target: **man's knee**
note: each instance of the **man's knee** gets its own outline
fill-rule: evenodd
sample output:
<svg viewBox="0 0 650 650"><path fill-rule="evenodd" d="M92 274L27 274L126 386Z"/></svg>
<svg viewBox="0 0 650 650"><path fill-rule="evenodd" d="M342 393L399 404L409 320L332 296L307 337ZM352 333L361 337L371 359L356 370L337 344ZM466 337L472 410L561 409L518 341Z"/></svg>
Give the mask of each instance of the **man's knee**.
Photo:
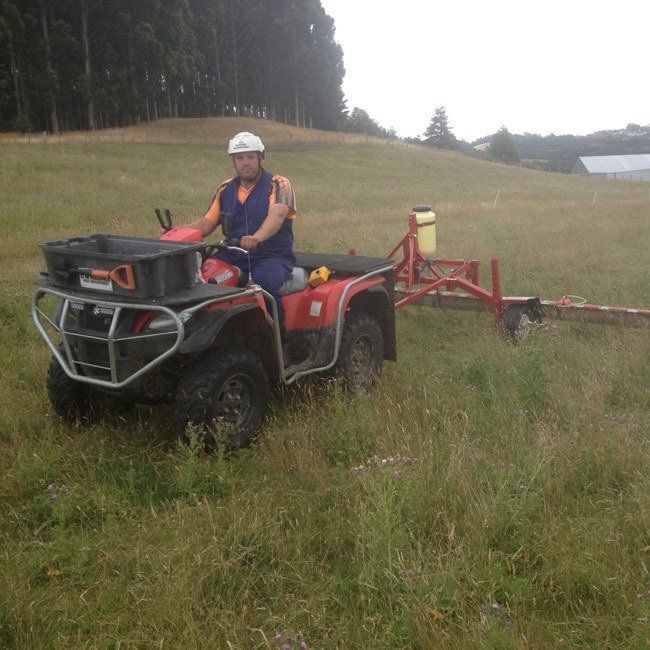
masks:
<svg viewBox="0 0 650 650"><path fill-rule="evenodd" d="M268 291L275 291L281 287L291 274L291 272L284 264L264 264L252 269L251 273L253 282L261 286Z"/></svg>

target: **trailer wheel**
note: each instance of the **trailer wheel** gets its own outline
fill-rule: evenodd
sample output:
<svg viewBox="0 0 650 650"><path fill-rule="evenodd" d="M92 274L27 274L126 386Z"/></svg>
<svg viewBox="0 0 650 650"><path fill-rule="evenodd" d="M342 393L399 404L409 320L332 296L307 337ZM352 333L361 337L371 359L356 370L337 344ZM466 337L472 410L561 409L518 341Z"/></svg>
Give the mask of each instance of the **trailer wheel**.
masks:
<svg viewBox="0 0 650 650"><path fill-rule="evenodd" d="M65 372L55 357L52 356L48 370L47 381L48 396L55 412L70 424L78 422L89 423L99 419L98 397L92 387L87 384L71 379Z"/></svg>
<svg viewBox="0 0 650 650"><path fill-rule="evenodd" d="M382 331L377 321L371 316L364 312L353 312L348 315L345 323L336 367L336 372L350 387L367 388L374 382L382 366L384 354L384 344Z"/></svg>
<svg viewBox="0 0 650 650"><path fill-rule="evenodd" d="M531 317L530 319L527 305L509 305L503 310L502 317L502 324L504 331L510 339L516 342L520 341L526 338L530 332Z"/></svg>
<svg viewBox="0 0 650 650"><path fill-rule="evenodd" d="M194 431L201 436L201 442L205 453L215 453L221 435L226 449L231 450L248 445L255 436L265 414L270 391L267 373L262 361L249 350L233 346L212 349L205 353L185 376L178 390L176 412L176 427L182 440L188 444Z"/></svg>

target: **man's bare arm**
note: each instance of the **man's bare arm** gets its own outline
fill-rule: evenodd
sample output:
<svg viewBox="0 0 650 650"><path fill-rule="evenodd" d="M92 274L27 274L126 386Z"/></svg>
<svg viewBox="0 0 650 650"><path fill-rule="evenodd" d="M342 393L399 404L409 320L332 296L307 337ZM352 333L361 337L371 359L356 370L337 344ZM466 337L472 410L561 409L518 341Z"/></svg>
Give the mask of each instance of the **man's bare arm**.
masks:
<svg viewBox="0 0 650 650"><path fill-rule="evenodd" d="M201 219L188 225L187 227L194 228L200 230L204 238L211 234L216 228L218 224L214 223L205 217Z"/></svg>

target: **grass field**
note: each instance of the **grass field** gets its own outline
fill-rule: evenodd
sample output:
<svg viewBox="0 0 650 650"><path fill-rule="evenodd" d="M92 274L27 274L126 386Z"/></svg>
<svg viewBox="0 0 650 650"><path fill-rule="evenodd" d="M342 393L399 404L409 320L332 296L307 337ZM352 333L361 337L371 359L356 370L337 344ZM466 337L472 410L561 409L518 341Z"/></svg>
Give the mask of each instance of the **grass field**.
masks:
<svg viewBox="0 0 650 650"><path fill-rule="evenodd" d="M76 234L106 231L151 236L157 231L153 207L171 207L179 224L203 214L219 182L230 175L223 139L236 130L258 128L256 121L205 122L161 122L147 140L137 129L84 142L82 136L29 144L5 136L0 147L0 647L154 647L275 648L277 633L296 649L304 639L310 648L563 647L647 648L650 583L648 575L648 448L650 357L647 331L564 324L537 331L517 347L505 343L487 315L444 313L414 307L398 313L398 363L387 365L379 383L369 394L349 395L312 381L275 396L260 442L233 458L202 459L176 443L170 425L171 409L141 407L125 419L90 427L68 428L50 412L44 384L49 355L31 323L29 304L34 279L43 266L38 242ZM268 169L292 178L298 196L297 249L386 254L406 228L406 216L412 204L432 202L437 214L440 255L500 259L505 293L555 298L570 292L598 303L650 307L650 186L531 172L417 147L309 134L263 122L269 136Z"/></svg>

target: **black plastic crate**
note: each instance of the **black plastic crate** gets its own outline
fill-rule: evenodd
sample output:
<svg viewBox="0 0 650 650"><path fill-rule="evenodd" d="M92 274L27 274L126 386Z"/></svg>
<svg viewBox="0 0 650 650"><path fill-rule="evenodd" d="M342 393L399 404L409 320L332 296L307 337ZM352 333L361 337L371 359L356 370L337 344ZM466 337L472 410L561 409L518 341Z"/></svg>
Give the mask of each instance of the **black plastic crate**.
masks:
<svg viewBox="0 0 650 650"><path fill-rule="evenodd" d="M84 289L114 295L148 298L160 297L180 289L189 288L196 284L200 265L200 251L206 248L206 244L178 242L103 234L85 236L42 243L50 284L64 288ZM113 279L104 277L107 273L113 272Z"/></svg>

